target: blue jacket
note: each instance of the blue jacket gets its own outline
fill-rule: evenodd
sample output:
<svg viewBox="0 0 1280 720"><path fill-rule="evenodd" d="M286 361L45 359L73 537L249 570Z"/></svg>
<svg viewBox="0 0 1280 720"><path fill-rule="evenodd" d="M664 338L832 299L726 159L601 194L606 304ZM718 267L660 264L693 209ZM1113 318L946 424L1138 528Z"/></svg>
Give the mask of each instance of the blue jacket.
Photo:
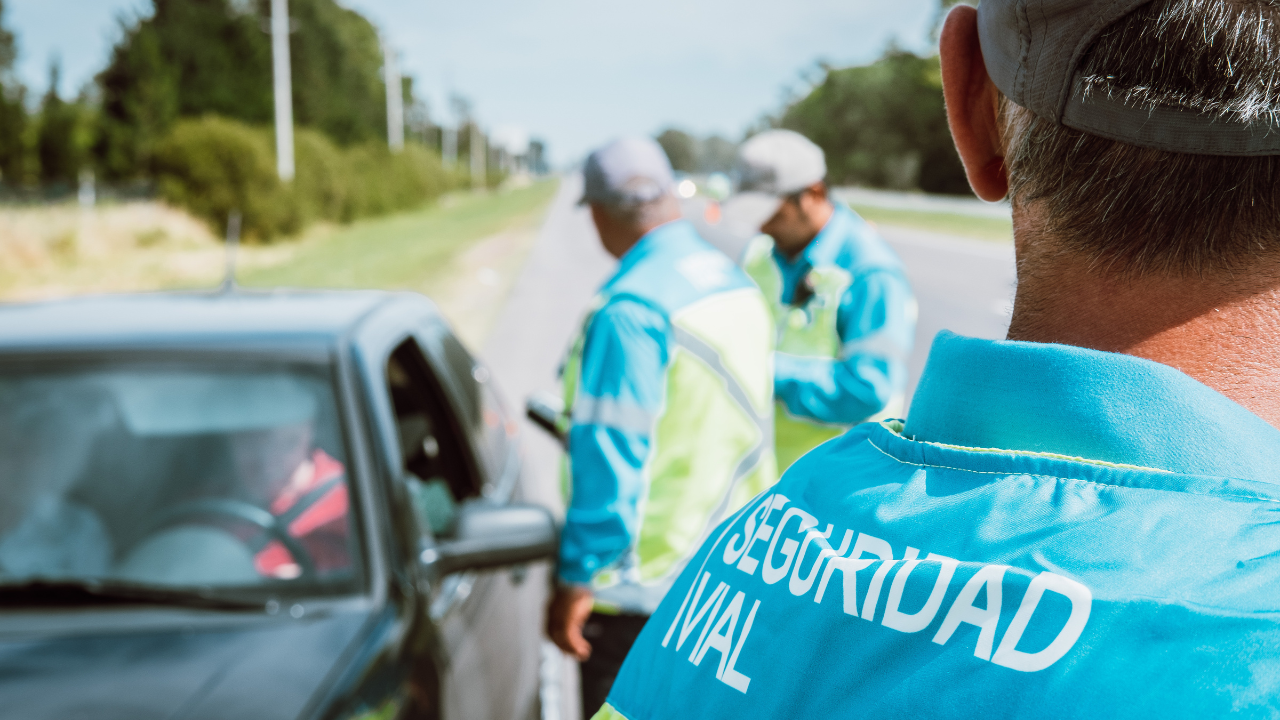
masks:
<svg viewBox="0 0 1280 720"><path fill-rule="evenodd" d="M1136 718L1277 717L1280 701L1280 432L1227 398L1167 366L1128 356L1055 345L973 340L944 333L938 337L906 423L863 424L799 460L779 483L718 529L698 552L637 641L610 695L610 705L629 720L680 718Z"/></svg>
<svg viewBox="0 0 1280 720"><path fill-rule="evenodd" d="M903 392L907 381L906 363L913 345L916 319L915 299L898 256L865 220L838 201L834 213L822 230L793 261L775 248L773 255L783 280L782 302L790 303L800 280L814 267L837 266L852 274L852 283L840 300L837 321L841 350L839 359L806 358L780 353L776 357L775 394L792 415L837 425L855 424L882 411L895 395Z"/></svg>
<svg viewBox="0 0 1280 720"><path fill-rule="evenodd" d="M559 573L563 583L587 584L602 570L615 569L624 573L643 518L641 508L647 493L645 468L651 454L654 424L664 406L667 368L675 344L671 317L681 309L716 293L754 288L752 281L726 257L699 237L691 224L679 221L660 226L645 236L623 256L616 274L600 289L601 306L592 314L584 332L580 375L569 436L571 497L562 534ZM651 613L662 594L652 599L633 595L615 601L623 610Z"/></svg>

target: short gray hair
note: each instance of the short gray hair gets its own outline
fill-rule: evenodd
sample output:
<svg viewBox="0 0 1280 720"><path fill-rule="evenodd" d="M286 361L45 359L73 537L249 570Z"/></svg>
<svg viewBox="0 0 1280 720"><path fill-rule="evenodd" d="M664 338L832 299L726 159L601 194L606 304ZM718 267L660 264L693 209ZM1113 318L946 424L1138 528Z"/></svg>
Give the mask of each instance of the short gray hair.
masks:
<svg viewBox="0 0 1280 720"><path fill-rule="evenodd" d="M1034 202L1042 205L1044 228L1065 250L1084 254L1094 265L1127 274L1203 275L1240 268L1261 255L1280 251L1280 156L1220 156L1179 153L1143 148L1070 129L1039 118L1008 100L1001 101L1010 196L1015 206ZM1088 51L1081 72L1087 93L1105 93L1140 108L1168 107L1245 122L1280 119L1280 0L1154 0L1104 30Z"/></svg>

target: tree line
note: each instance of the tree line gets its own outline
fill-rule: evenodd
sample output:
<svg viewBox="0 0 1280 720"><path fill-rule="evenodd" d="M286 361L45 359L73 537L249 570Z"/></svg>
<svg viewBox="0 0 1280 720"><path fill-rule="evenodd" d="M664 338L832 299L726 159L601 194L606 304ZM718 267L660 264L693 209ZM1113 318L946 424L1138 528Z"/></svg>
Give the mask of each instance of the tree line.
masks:
<svg viewBox="0 0 1280 720"><path fill-rule="evenodd" d="M73 100L58 97L58 66L51 67L49 90L34 111L28 111L28 91L14 74L15 36L2 25L4 2L0 2L0 182L13 186L74 181L81 169L91 168L108 181L127 181L149 176L158 145L182 119L214 115L261 127L272 123L274 110L270 37L267 31L269 0L154 0L151 15L124 21L107 65ZM342 147L385 138L386 118L385 89L381 72L383 57L376 29L367 19L331 0L295 0L291 1L294 110L297 125L320 131ZM424 136L432 130L413 94L412 78L405 78L404 92L412 131Z"/></svg>
<svg viewBox="0 0 1280 720"><path fill-rule="evenodd" d="M819 75L808 91L786 104L777 114L764 116L744 136L775 127L792 129L808 137L825 151L830 184L966 195L971 193L947 126L938 59L891 47L875 62L865 66L841 68L818 65ZM699 137L677 128L667 128L656 136L677 171L692 173L731 172L737 144L716 135Z"/></svg>
<svg viewBox="0 0 1280 720"><path fill-rule="evenodd" d="M247 235L264 239L297 231L313 220L341 221L413 207L467 180L463 170L442 167L438 151L442 130L431 122L424 103L415 97L412 77L402 80L408 147L394 156L387 147L386 89L383 78L384 56L377 30L366 18L332 0L290 0L293 103L296 130L297 179L284 184L275 176L274 105L269 0L152 0L151 13L120 21L119 35L105 67L74 99L60 97L58 65L51 66L49 90L37 105L14 72L17 38L3 25L4 0L0 0L0 188L12 193L72 188L84 170L113 185L141 185L221 226L233 209L242 212ZM474 121L465 118L457 136L458 156L469 156ZM490 182L500 178L500 172L489 172Z"/></svg>

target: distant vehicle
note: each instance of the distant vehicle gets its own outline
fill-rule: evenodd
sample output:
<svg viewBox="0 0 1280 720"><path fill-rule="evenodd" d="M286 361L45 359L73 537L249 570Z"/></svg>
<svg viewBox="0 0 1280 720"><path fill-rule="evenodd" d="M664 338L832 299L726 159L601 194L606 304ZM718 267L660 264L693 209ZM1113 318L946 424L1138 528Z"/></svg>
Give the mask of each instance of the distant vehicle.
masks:
<svg viewBox="0 0 1280 720"><path fill-rule="evenodd" d="M294 719L538 718L541 617L545 568L528 568L556 551L555 524L547 510L522 503L521 472L512 419L498 401L486 369L469 355L426 299L412 294L323 292L124 296L0 307L0 715L27 720Z"/></svg>

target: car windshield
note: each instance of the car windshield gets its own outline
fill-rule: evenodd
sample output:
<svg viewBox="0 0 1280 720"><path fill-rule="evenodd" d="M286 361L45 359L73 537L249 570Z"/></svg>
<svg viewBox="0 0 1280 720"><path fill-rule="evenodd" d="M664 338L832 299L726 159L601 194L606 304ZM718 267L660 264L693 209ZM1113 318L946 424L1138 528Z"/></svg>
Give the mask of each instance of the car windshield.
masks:
<svg viewBox="0 0 1280 720"><path fill-rule="evenodd" d="M346 460L330 378L318 368L286 366L225 369L175 366L0 370L0 589L46 581L138 584L206 593L234 589L243 592L337 591L352 587L357 578L358 539L353 526Z"/></svg>

